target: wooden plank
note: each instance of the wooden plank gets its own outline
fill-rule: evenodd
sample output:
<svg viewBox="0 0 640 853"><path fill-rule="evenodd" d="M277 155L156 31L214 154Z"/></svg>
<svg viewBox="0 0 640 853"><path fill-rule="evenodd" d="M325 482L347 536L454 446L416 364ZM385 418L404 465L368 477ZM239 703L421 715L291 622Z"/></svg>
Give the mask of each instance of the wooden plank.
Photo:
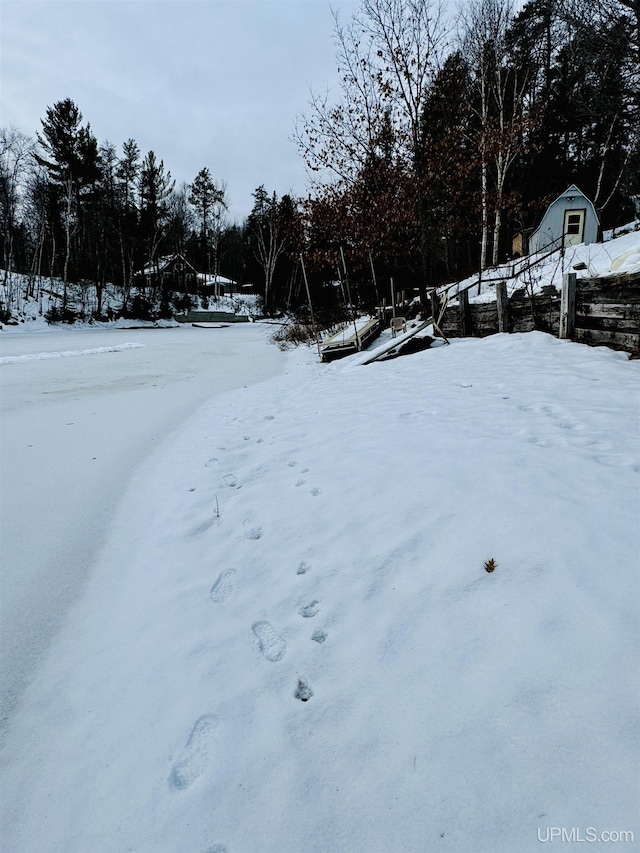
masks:
<svg viewBox="0 0 640 853"><path fill-rule="evenodd" d="M601 345L606 345L632 352L640 349L640 334L621 333L608 331L595 330L575 329L575 340L582 343Z"/></svg>
<svg viewBox="0 0 640 853"><path fill-rule="evenodd" d="M608 331L618 331L628 333L640 333L640 321L631 319L629 320L622 320L614 318L610 318L586 316L578 316L576 319L576 327L584 329Z"/></svg>
<svg viewBox="0 0 640 853"><path fill-rule="evenodd" d="M381 358L381 357L398 349L408 340L412 338L433 322L433 318L429 317L416 326L394 339L390 340L371 351L366 359L360 362L363 366L369 364Z"/></svg>
<svg viewBox="0 0 640 853"><path fill-rule="evenodd" d="M640 304L619 303L583 302L578 298L577 307L577 316L589 316L624 320L631 319L640 320Z"/></svg>
<svg viewBox="0 0 640 853"><path fill-rule="evenodd" d="M636 272L632 273L622 273L605 277L589 278L580 278L580 290L598 289L629 288L635 288L640 287L640 273Z"/></svg>

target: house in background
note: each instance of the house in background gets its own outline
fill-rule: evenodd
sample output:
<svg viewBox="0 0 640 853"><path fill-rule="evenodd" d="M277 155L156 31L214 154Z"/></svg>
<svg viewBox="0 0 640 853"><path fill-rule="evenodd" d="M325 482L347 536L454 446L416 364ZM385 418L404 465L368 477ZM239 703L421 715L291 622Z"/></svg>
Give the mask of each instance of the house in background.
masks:
<svg viewBox="0 0 640 853"><path fill-rule="evenodd" d="M197 273L197 279L199 286L199 292L207 295L222 296L227 295L232 296L242 290L241 285L236 281L219 274L207 273Z"/></svg>
<svg viewBox="0 0 640 853"><path fill-rule="evenodd" d="M194 267L180 254L176 254L159 258L153 263L147 264L143 270L136 277L136 284L140 287L156 287L173 292L196 293L196 279L197 273Z"/></svg>
<svg viewBox="0 0 640 853"><path fill-rule="evenodd" d="M598 240L600 224L594 205L575 185L571 185L565 192L549 205L540 225L530 236L528 249L530 254L555 248L564 248L582 243L593 243Z"/></svg>

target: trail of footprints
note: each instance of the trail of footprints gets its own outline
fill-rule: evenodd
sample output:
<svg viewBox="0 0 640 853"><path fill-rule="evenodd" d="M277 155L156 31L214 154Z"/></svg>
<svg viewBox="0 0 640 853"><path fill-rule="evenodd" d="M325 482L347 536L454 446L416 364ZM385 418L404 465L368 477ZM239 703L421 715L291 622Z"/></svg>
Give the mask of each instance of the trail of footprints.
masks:
<svg viewBox="0 0 640 853"><path fill-rule="evenodd" d="M196 721L179 758L173 767L170 778L171 784L178 790L188 789L202 776L210 765L218 726L218 718L212 714L205 714ZM287 650L287 642L267 620L259 620L250 625L259 651L263 658L272 664L282 660ZM237 573L236 569L226 569L220 573L210 589L210 598L215 605L224 604L234 592ZM305 704L315 694L305 677L299 677L293 696ZM250 540L260 540L263 535L263 526L251 518L243 520L244 536ZM305 619L314 618L320 611L320 602L316 598L298 609L298 615ZM223 481L229 488L236 489L241 487L235 474L230 473L223 476ZM317 628L310 636L314 643L323 644L327 638L327 632ZM297 575L306 575L312 567L303 559L297 567ZM223 845L214 845L206 853L225 853L226 849ZM205 464L207 468L220 463L218 457L212 457ZM315 486L310 493L314 497L321 495L323 490ZM307 482L301 478L294 484L299 487ZM288 461L288 467L295 468L297 461ZM211 524L204 524L200 533L209 528ZM242 440L249 441L252 437L245 435ZM273 416L266 416L264 420L274 420ZM307 474L310 469L304 468L301 473Z"/></svg>
<svg viewBox="0 0 640 853"><path fill-rule="evenodd" d="M541 414L545 416L557 427L566 431L572 443L591 452L595 461L606 467L621 467L632 466L635 473L640 473L640 466L632 455L628 454L612 452L614 445L609 441L592 433L580 433L587 426L553 405L538 406L529 404L522 404L517 408L527 414ZM529 443L545 448L554 446L556 442L552 437L533 434L528 439Z"/></svg>

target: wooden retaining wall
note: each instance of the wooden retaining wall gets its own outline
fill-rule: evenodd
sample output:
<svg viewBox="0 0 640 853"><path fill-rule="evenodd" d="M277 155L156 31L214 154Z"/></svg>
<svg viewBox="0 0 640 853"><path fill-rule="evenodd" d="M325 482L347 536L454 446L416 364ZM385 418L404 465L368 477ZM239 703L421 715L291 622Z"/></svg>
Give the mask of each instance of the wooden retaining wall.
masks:
<svg viewBox="0 0 640 853"><path fill-rule="evenodd" d="M589 345L605 345L630 352L640 351L640 272L604 278L580 279L576 281L575 302L569 306L572 313L568 318L569 338ZM496 288L498 299L492 302L469 304L466 294L462 294L458 305L451 305L446 309L441 322L442 332L448 337L476 336L481 337L497 333L498 331L523 332L538 330L559 336L562 296L551 286L543 288L541 293L532 298L522 289L514 292L511 297L500 299L502 289L498 284Z"/></svg>
<svg viewBox="0 0 640 853"><path fill-rule="evenodd" d="M593 345L604 345L631 352L640 351L640 273L599 279L581 280L577 283L576 294L576 314L574 340Z"/></svg>

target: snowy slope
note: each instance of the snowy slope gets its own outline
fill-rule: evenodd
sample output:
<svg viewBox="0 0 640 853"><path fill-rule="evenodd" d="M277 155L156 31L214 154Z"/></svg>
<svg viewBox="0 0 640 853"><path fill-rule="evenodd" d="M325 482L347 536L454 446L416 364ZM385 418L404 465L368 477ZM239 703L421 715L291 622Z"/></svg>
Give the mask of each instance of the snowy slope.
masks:
<svg viewBox="0 0 640 853"><path fill-rule="evenodd" d="M4 750L2 848L7 853L300 853L537 851L548 826L634 832L638 842L638 589L639 519L638 363L608 349L593 349L534 333L463 341L395 361L354 368L346 361L318 366L313 351L290 352L287 374L217 399L160 448L130 484L88 588L31 687ZM499 565L491 575L482 566L490 557Z"/></svg>
<svg viewBox="0 0 640 853"><path fill-rule="evenodd" d="M491 281L482 282L479 296L477 286L469 288L470 297L474 302L495 301L495 281L505 278L509 295L521 288L526 288L529 293L538 293L542 287L551 285L561 290L563 273L575 272L579 284L580 278L591 278L640 272L640 222L628 224L628 232L616 236L616 232L608 232L603 243L581 244L548 255L544 252L483 271L483 278ZM477 282L477 273L461 282L443 286L450 296L454 295L457 291ZM536 262L532 267L527 268L531 261Z"/></svg>

